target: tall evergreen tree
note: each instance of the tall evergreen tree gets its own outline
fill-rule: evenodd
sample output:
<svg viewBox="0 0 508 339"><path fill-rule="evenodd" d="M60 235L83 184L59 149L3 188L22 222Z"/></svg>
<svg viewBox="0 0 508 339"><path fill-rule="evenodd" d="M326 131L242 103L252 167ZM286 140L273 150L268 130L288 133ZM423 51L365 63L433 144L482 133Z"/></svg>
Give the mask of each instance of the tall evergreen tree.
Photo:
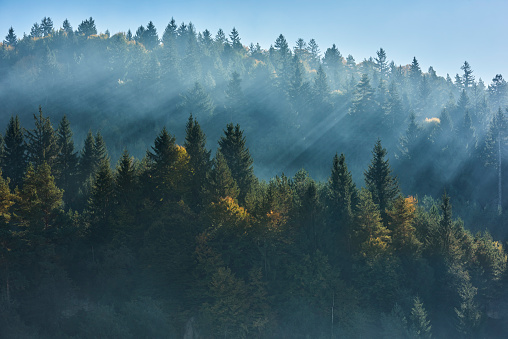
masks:
<svg viewBox="0 0 508 339"><path fill-rule="evenodd" d="M174 177L175 171L175 165L178 159L178 149L175 141L175 137L171 136L164 126L161 132L156 138L151 151L147 151L148 171L150 178L151 189L153 190L153 201L160 202L173 201L179 199L176 190L177 182L175 182L176 178Z"/></svg>
<svg viewBox="0 0 508 339"><path fill-rule="evenodd" d="M73 137L69 122L66 116L64 115L59 125L57 132L57 147L59 151L56 159L54 172L57 173L57 185L64 190L64 202L72 198L76 193L77 188L75 184L77 179L78 161L77 152L75 152Z"/></svg>
<svg viewBox="0 0 508 339"><path fill-rule="evenodd" d="M240 191L238 199L240 204L241 205L245 203L245 199L255 181L252 164L253 162L248 148L246 148L246 140L239 125L234 126L230 122L224 132L224 134L219 141L219 149L226 161L231 172L233 178L236 182Z"/></svg>
<svg viewBox="0 0 508 339"><path fill-rule="evenodd" d="M397 179L392 174L392 170L389 164L389 160L385 158L387 153L386 149L382 147L381 140L378 139L372 152L373 157L370 164L364 174L366 186L372 195L373 202L379 206L380 211L383 222L387 225L388 221L386 211L399 193L399 189Z"/></svg>
<svg viewBox="0 0 508 339"><path fill-rule="evenodd" d="M15 188L16 186L21 185L27 164L26 159L26 147L23 130L20 124L19 117L11 117L4 138L4 149L2 162L2 166L4 178L10 178L10 184L11 188Z"/></svg>
<svg viewBox="0 0 508 339"><path fill-rule="evenodd" d="M473 75L472 76L473 71L467 61L465 61L461 68L464 72L463 76L462 77L462 83L464 88L467 89L471 87L474 83L475 79Z"/></svg>
<svg viewBox="0 0 508 339"><path fill-rule="evenodd" d="M51 168L55 167L55 163L59 152L56 134L54 130L49 117L43 117L42 109L39 105L39 114L38 116L34 114L35 128L32 130L27 131L27 144L28 158L35 166L39 166L46 161Z"/></svg>
<svg viewBox="0 0 508 339"><path fill-rule="evenodd" d="M190 114L186 129L186 134L184 146L189 156L189 163L192 173L191 177L190 198L190 205L195 208L199 208L202 202L201 195L208 174L211 169L211 164L210 157L211 151L206 149L206 137L196 119Z"/></svg>
<svg viewBox="0 0 508 339"><path fill-rule="evenodd" d="M3 43L8 46L16 47L18 40L14 32L14 30L12 26L11 26L5 39Z"/></svg>
<svg viewBox="0 0 508 339"><path fill-rule="evenodd" d="M222 198L230 197L235 200L238 198L240 192L237 183L233 177L230 169L228 166L226 158L223 155L220 150L218 150L212 162L213 167L209 174L205 183L205 190L208 202L217 202Z"/></svg>

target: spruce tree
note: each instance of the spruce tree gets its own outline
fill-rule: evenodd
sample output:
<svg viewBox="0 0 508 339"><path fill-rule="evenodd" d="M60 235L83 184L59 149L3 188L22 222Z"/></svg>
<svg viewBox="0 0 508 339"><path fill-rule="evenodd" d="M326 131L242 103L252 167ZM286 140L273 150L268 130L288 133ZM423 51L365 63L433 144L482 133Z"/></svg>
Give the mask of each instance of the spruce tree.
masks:
<svg viewBox="0 0 508 339"><path fill-rule="evenodd" d="M205 185L207 198L208 202L218 202L222 198L230 197L235 200L238 198L240 192L237 183L233 177L230 169L225 158L219 149L212 162L213 163L213 167L208 176Z"/></svg>
<svg viewBox="0 0 508 339"><path fill-rule="evenodd" d="M426 338L431 339L432 335L431 331L432 327L430 324L430 320L427 319L427 313L419 297L415 297L413 301L413 306L411 310L411 317L410 317L412 324L411 329L414 334L419 338Z"/></svg>
<svg viewBox="0 0 508 339"><path fill-rule="evenodd" d="M53 169L59 152L57 141L57 137L52 125L49 117L43 117L42 109L39 105L39 114L38 116L34 114L35 128L32 130L27 131L27 143L28 159L36 167L45 162Z"/></svg>
<svg viewBox="0 0 508 339"><path fill-rule="evenodd" d="M93 178L95 171L96 167L94 147L95 143L95 139L90 129L85 139L83 148L80 154L78 166L79 181L82 185L88 178Z"/></svg>
<svg viewBox="0 0 508 339"><path fill-rule="evenodd" d="M386 209L390 207L392 201L396 198L399 193L399 189L397 179L392 176L392 170L389 164L389 160L385 158L387 153L386 149L382 147L381 140L378 139L372 152L373 157L370 164L364 174L365 178L366 188L371 192L374 203L378 205L379 207L383 222L387 224L388 220L387 219Z"/></svg>
<svg viewBox="0 0 508 339"><path fill-rule="evenodd" d="M231 123L229 123L223 135L219 141L219 149L225 159L228 166L231 171L231 175L238 185L239 190L240 190L238 198L239 204L242 205L245 203L245 198L250 191L255 181L253 170L253 161L249 151L246 147L246 141L243 132L238 124L235 126Z"/></svg>
<svg viewBox="0 0 508 339"><path fill-rule="evenodd" d="M13 29L12 26L11 26L5 39L3 43L8 46L16 47L18 41Z"/></svg>
<svg viewBox="0 0 508 339"><path fill-rule="evenodd" d="M206 149L206 137L196 119L190 114L186 129L186 134L184 146L189 156L189 164L192 172L189 203L194 209L198 209L202 202L201 193L211 166L210 156L211 152Z"/></svg>
<svg viewBox="0 0 508 339"><path fill-rule="evenodd" d="M64 202L72 198L76 193L75 191L77 188L75 184L77 179L78 159L77 154L74 147L73 134L70 127L70 123L65 115L60 122L57 132L57 147L59 151L56 159L55 168L55 173L57 173L57 185L64 190Z"/></svg>
<svg viewBox="0 0 508 339"><path fill-rule="evenodd" d="M156 138L152 147L152 151L147 151L148 173L150 177L150 182L153 193L153 197L154 201L163 202L170 200L179 199L175 195L175 188L177 184L174 177L175 167L178 157L178 152L174 137L169 134L165 127Z"/></svg>
<svg viewBox="0 0 508 339"><path fill-rule="evenodd" d="M347 167L344 154L339 155L335 154L332 167L331 175L328 181L328 207L330 211L330 221L333 237L339 247L340 245L339 251L350 250L350 229L353 218L353 212L357 202L357 194L356 187L353 181L352 176Z"/></svg>
<svg viewBox="0 0 508 339"><path fill-rule="evenodd" d="M3 174L4 178L10 178L10 186L12 190L17 186L21 185L27 164L26 159L26 147L23 130L20 124L18 116L14 117L11 117L4 138L4 148L2 164Z"/></svg>

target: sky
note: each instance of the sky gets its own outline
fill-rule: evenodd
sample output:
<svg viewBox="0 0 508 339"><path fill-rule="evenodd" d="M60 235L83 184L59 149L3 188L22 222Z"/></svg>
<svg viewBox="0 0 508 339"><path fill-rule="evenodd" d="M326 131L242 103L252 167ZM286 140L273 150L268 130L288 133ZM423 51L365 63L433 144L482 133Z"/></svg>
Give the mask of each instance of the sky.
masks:
<svg viewBox="0 0 508 339"><path fill-rule="evenodd" d="M29 34L31 26L46 16L52 19L57 29L67 17L74 29L84 20L92 16L99 32L109 31L113 34L130 30L134 33L140 25L146 26L149 21L153 21L160 36L173 16L178 24L192 22L198 31L209 29L214 35L220 27L228 34L234 26L239 32L243 44L258 43L265 49L269 48L280 34L284 35L290 46L294 46L297 39L302 38L307 42L314 37L323 54L334 43L345 58L350 53L357 62L376 56L376 51L382 48L386 51L388 60L392 60L398 65L408 65L415 56L424 72L432 65L439 76L462 74L460 67L468 60L477 80L481 77L488 86L495 74L501 74L508 79L508 19L508 0L390 0L378 1L358 0L312 1L308 0L276 1L259 0L227 1L223 0L211 1L194 0L108 1L88 0L84 1L28 0L0 0L0 37L5 38L11 25L18 37Z"/></svg>

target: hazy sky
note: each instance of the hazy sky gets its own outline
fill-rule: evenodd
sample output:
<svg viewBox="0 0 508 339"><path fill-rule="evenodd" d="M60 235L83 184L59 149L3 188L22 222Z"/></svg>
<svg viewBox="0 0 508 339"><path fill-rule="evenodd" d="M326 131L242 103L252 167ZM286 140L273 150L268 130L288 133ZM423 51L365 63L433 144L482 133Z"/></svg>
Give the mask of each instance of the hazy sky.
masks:
<svg viewBox="0 0 508 339"><path fill-rule="evenodd" d="M360 0L312 1L295 0L291 1L244 0L236 1L165 0L139 1L62 1L48 0L42 1L0 0L0 34L3 39L12 25L19 38L25 32L29 34L31 26L46 16L51 17L56 27L60 27L67 17L74 29L85 19L93 17L99 31L104 32L107 28L112 33L125 32L130 28L133 34L140 25L146 25L150 20L154 22L160 37L172 16L178 23L191 21L199 32L208 28L214 35L220 27L228 34L234 26L239 31L242 43L246 45L259 42L266 50L282 32L292 48L299 37L308 42L312 37L316 40L322 52L335 43L344 57L351 53L357 62L374 55L381 46L386 50L388 59L398 64L409 64L415 55L424 71L431 65L441 75L461 73L460 67L466 59L470 64L477 79L481 76L488 85L498 72L508 79L508 0L415 0L410 1L394 0L374 1Z"/></svg>

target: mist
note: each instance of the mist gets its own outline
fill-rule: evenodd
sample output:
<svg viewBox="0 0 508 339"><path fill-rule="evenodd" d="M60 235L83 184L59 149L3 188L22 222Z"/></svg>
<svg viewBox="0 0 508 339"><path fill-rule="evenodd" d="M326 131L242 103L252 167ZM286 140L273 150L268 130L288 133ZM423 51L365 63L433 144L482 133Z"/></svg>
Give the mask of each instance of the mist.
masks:
<svg viewBox="0 0 508 339"><path fill-rule="evenodd" d="M47 284L54 316L36 317L45 298L38 296L33 310L21 303L13 317L13 333L73 336L142 336L146 328L134 321L137 316L163 328L152 337L180 336L196 330L206 337L372 337L380 333L385 337L429 336L428 316L435 337L458 337L479 334L502 337L508 327L505 308L506 258L502 243L508 239L506 216L508 181L504 180L508 156L505 115L508 110L508 86L500 73L492 80L475 79L474 66L465 61L456 77L436 74L432 67L422 71L416 56L401 66L389 61L389 51L373 46L372 57L359 61L338 46L319 46L317 40L287 42L283 34L275 33L271 47L243 41L237 29L197 32L193 24L173 21L157 29L151 21L127 32L97 32L93 17L72 28L68 22L62 27L34 26L30 35L6 40L0 46L0 128L9 127L16 115L27 138L47 116L55 129L65 115L70 122L77 160L82 165L90 135L104 142L107 147L89 175L75 174L79 185L64 187L56 213L44 217L55 223L54 231L15 211L4 224L14 238L26 236L18 228L50 233L52 246L32 281L47 279L57 270L56 280L70 297L56 295L60 285ZM190 126L198 124L206 138L203 166L209 169L199 173L189 149L174 147L175 161L170 177L155 185L157 141L173 138L179 146L189 143ZM397 188L384 209L367 178L377 156L386 160L387 176ZM223 142L236 125L238 138L245 141L247 194L230 161ZM5 189L30 201L28 179L45 175L44 168L27 149L29 168L18 179L18 189L6 178ZM237 313L215 319L228 295L221 286L231 289L234 301L246 300ZM10 279L21 284L25 275L21 263L5 254L5 263L15 262L13 279L6 263L3 276L8 296ZM128 193L137 198L123 200L117 191L122 164L133 177ZM398 206L410 212L405 231L397 231ZM344 193L333 193L333 176L341 164ZM34 287L14 289L12 300L29 300ZM63 172L53 171L57 185L63 184ZM449 197L453 203L453 221L447 206ZM334 199L347 202L347 208L338 207ZM500 317L488 313L497 306ZM347 167L337 159L343 153ZM77 261L84 272L71 267ZM74 326L82 316L85 325ZM1 128L4 137L10 132Z"/></svg>

